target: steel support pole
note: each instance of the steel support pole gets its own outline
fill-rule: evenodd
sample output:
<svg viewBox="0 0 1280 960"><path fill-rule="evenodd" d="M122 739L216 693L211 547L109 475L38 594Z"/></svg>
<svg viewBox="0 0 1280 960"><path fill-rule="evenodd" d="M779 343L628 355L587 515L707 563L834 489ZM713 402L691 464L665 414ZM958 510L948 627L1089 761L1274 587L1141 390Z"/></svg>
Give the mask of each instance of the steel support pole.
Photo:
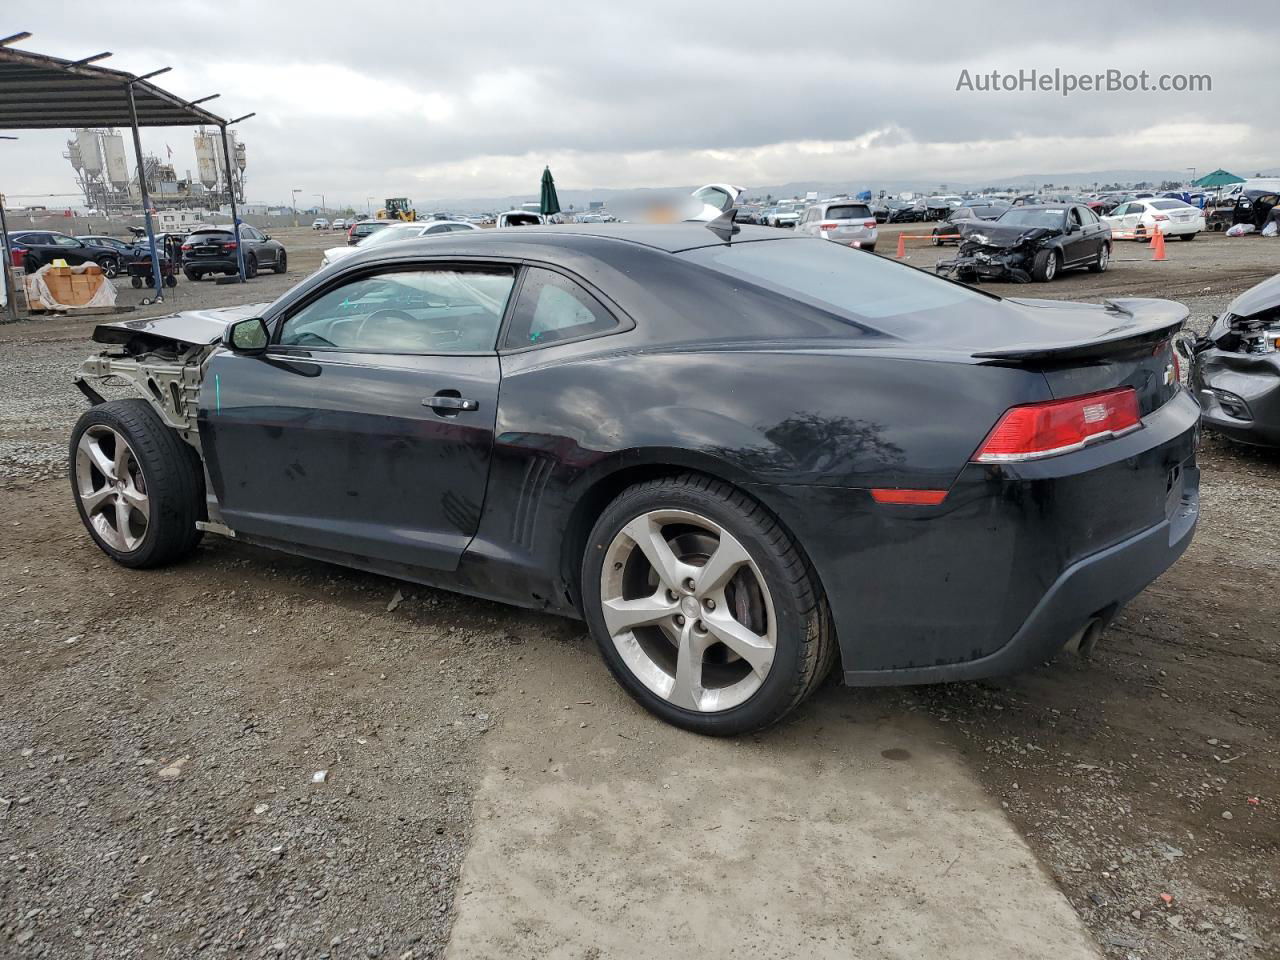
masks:
<svg viewBox="0 0 1280 960"><path fill-rule="evenodd" d="M225 124L220 126L228 191L228 195L233 223L233 228L236 247L239 282L243 283L245 279L244 259L240 233L240 221L238 216L233 179L231 171L231 158L227 136L227 128Z"/></svg>
<svg viewBox="0 0 1280 960"><path fill-rule="evenodd" d="M163 302L163 282L153 226L150 201L146 183L141 142L134 95L133 83L126 84L131 121L132 133L137 164L140 194L144 212L144 219L151 256L155 294L155 302Z"/></svg>
<svg viewBox="0 0 1280 960"><path fill-rule="evenodd" d="M2 238L3 252L3 273L0 277L5 286L8 318L12 321L17 321L16 298L17 290L12 278L12 254L8 237L7 222L4 211L4 197L0 193L0 238Z"/></svg>

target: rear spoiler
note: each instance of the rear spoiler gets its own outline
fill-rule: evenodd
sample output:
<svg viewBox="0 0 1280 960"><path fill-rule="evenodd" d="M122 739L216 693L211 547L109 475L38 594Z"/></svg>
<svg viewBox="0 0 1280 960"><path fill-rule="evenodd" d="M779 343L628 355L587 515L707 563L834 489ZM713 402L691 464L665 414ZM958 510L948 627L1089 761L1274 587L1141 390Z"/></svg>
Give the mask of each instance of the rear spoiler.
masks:
<svg viewBox="0 0 1280 960"><path fill-rule="evenodd" d="M1080 339L1038 344L1030 343L1002 349L973 353L974 358L1014 364L1042 361L1051 363L1113 357L1118 353L1154 345L1169 338L1183 326L1190 312L1185 305L1165 300L1138 298L1121 298L1104 301L1105 309L1116 318L1116 325L1104 333Z"/></svg>

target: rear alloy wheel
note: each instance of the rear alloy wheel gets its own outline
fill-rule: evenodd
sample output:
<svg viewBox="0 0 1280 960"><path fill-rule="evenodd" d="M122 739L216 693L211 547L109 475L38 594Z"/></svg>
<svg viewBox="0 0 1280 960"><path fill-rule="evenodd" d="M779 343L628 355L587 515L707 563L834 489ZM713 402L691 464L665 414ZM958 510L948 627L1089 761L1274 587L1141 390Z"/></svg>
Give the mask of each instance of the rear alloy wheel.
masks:
<svg viewBox="0 0 1280 960"><path fill-rule="evenodd" d="M203 478L197 455L142 399L126 399L96 405L82 414L72 434L70 446L70 479L77 507L84 525L100 548L118 563L135 568L160 566L190 553L201 537L194 524L200 519L203 502Z"/></svg>
<svg viewBox="0 0 1280 960"><path fill-rule="evenodd" d="M258 266L256 256L250 255L244 259L244 275L246 279L251 279L257 276Z"/></svg>
<svg viewBox="0 0 1280 960"><path fill-rule="evenodd" d="M97 261L98 265L105 276L109 279L113 279L119 274L119 263L118 259L114 257L106 256Z"/></svg>
<svg viewBox="0 0 1280 960"><path fill-rule="evenodd" d="M202 274L188 267L183 269L184 274L188 280L193 282L201 280Z"/></svg>
<svg viewBox="0 0 1280 960"><path fill-rule="evenodd" d="M826 676L834 660L834 645L821 594L810 569L786 533L758 504L733 487L704 477L684 476L642 483L624 492L601 516L591 535L583 567L583 605L591 630L612 673L637 701L667 722L704 734L737 735L775 723L806 698Z"/></svg>
<svg viewBox="0 0 1280 960"><path fill-rule="evenodd" d="M275 263L273 269L275 273L280 274L287 272L287 254L282 248L279 252Z"/></svg>
<svg viewBox="0 0 1280 960"><path fill-rule="evenodd" d="M1036 254L1031 272L1033 279L1039 282L1051 282L1056 276L1060 265L1057 250L1042 250Z"/></svg>
<svg viewBox="0 0 1280 960"><path fill-rule="evenodd" d="M1097 273L1105 272L1109 266L1110 248L1109 244L1103 244L1095 262L1089 266L1089 271Z"/></svg>

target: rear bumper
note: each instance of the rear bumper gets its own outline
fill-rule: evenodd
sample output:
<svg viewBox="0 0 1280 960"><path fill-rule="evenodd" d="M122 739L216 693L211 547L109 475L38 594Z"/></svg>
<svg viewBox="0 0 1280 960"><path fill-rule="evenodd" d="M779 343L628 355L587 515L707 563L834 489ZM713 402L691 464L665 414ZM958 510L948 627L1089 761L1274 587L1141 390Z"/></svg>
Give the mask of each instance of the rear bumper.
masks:
<svg viewBox="0 0 1280 960"><path fill-rule="evenodd" d="M761 488L759 496L781 517L807 551L827 597L840 648L846 683L858 685L889 685L964 680L1016 671L1044 660L1097 617L1105 620L1177 560L1192 539L1199 512L1199 472L1196 462L1199 408L1187 391L1180 391L1144 419L1142 429L1072 453L1013 466L968 464L954 480L943 503L935 507L876 505L867 490L817 486Z"/></svg>
<svg viewBox="0 0 1280 960"><path fill-rule="evenodd" d="M184 259L182 268L197 271L238 272L238 260L234 257L206 257L191 259Z"/></svg>
<svg viewBox="0 0 1280 960"><path fill-rule="evenodd" d="M1096 617L1108 621L1119 607L1143 591L1180 557L1192 540L1199 514L1199 469L1193 465L1182 470L1184 484L1173 516L1138 534L1072 564L1053 583L1013 637L994 653L961 663L903 668L887 674L882 670L845 670L844 679L847 685L917 684L974 679L1023 671L1050 658L1081 629Z"/></svg>

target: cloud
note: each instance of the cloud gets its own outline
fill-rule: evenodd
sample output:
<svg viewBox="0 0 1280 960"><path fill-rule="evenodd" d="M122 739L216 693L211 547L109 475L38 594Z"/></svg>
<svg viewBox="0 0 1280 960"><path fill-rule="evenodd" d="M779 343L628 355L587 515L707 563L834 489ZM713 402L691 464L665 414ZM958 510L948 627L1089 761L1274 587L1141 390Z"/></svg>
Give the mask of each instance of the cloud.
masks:
<svg viewBox="0 0 1280 960"><path fill-rule="evenodd" d="M1253 26L1273 19L1269 4L1250 0L1207 27L1200 7L1180 0L1162 5L1159 19L1141 8L1084 0L1072 7L1073 29L1047 28L1038 9L1011 2L983 4L981 11L935 0L876 6L793 0L784 7L765 2L530 5L502 0L476 4L231 3L226 16L209 18L197 2L140 3L129 18L105 22L76 16L77 4L48 0L15 24L36 34L24 47L72 57L113 49L112 65L141 72L169 63L165 86L188 98L222 92L211 105L228 116L257 111L244 127L251 199L281 202L295 186L363 207L365 196L414 195L436 198L531 193L546 162L564 188L659 186L725 180L751 185L803 180L983 179L1037 171L1131 167L1268 167L1280 160L1280 132L1272 121L1273 56L1267 32ZM1214 85L1204 93L980 93L955 90L961 71L1062 70L1081 73L1145 68L1156 72L1208 73ZM0 150L0 182L10 193L73 191L70 167L56 158L66 134L32 132ZM179 174L195 163L185 130L147 132L149 150L172 145Z"/></svg>

